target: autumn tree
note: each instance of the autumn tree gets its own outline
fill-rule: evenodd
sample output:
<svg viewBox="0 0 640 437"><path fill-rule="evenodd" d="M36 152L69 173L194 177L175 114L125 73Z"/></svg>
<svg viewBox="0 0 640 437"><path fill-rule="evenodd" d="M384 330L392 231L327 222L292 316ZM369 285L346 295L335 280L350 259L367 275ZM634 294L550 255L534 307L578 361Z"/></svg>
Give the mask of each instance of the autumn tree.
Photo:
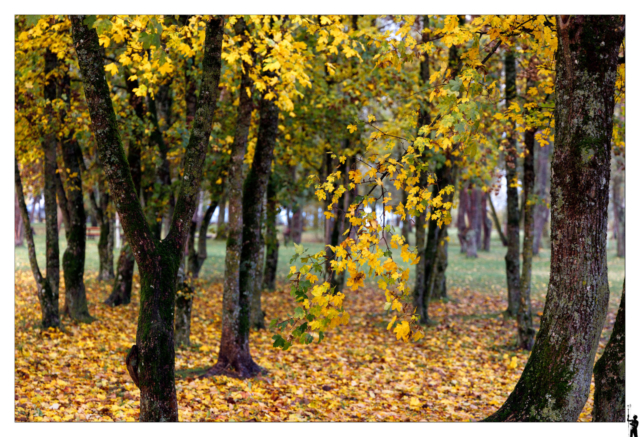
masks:
<svg viewBox="0 0 640 437"><path fill-rule="evenodd" d="M609 297L606 257L606 231L607 227L611 140L613 125L614 96L620 46L624 37L624 16L557 16L558 45L556 60L556 92L555 123L556 130L552 168L551 203L551 270L548 293L540 326L530 357L515 388L503 406L486 420L491 421L576 421L587 400L596 351L606 314Z"/></svg>
<svg viewBox="0 0 640 437"><path fill-rule="evenodd" d="M124 230L139 267L141 276L140 307L137 338L127 357L127 365L130 375L141 391L140 421L178 421L178 412L174 376L175 356L173 336L173 316L178 268L190 220L196 205L202 174L202 163L206 154L211 130L213 114L218 94L217 89L220 72L220 58L224 20L219 17L210 18L206 25L204 45L203 71L196 113L184 161L184 174L170 229L165 239L159 240L148 225L135 191L128 163L125 157L106 78L96 30L88 26L86 16L71 16L73 36L85 94L91 117L91 125L98 147L102 166L108 179L110 191L123 224Z"/></svg>

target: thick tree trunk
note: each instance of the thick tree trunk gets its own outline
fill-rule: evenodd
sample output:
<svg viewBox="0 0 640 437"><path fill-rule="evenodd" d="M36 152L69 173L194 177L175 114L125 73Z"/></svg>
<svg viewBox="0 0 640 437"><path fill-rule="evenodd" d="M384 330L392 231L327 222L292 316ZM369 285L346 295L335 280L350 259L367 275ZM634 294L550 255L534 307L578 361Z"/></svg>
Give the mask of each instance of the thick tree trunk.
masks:
<svg viewBox="0 0 640 437"><path fill-rule="evenodd" d="M505 256L506 268L506 275L508 294L508 306L506 313L512 317L517 315L520 299L520 255L519 216L517 182L518 177L517 168L517 153L515 123L511 123L507 139L508 143L505 155L507 204L507 252ZM514 51L508 50L505 56L505 69L506 107L509 107L510 103L516 99L516 65Z"/></svg>
<svg viewBox="0 0 640 437"><path fill-rule="evenodd" d="M276 278L279 248L279 243L276 225L278 205L277 197L278 189L277 175L273 170L270 175L267 186L266 223L266 258L262 289L271 291L275 290L276 284Z"/></svg>
<svg viewBox="0 0 640 437"><path fill-rule="evenodd" d="M49 278L43 278L37 262L36 251L28 212L26 206L21 178L17 158L15 158L15 186L19 209L25 228L25 236L27 241L27 245L30 264L37 288L37 293L40 304L42 317L41 320L41 325L43 329L60 327L60 323L58 299L58 291L57 284L51 284ZM47 268L49 268L48 258L56 253L47 252ZM47 248L53 248L53 244L49 244L49 234L47 234ZM48 180L49 176L45 175L45 187ZM45 164L45 172L48 168Z"/></svg>
<svg viewBox="0 0 640 437"><path fill-rule="evenodd" d="M25 227L20 209L18 194L16 192L15 199L15 208L14 212L15 218L14 239L14 243L15 247L20 247L24 246L24 231Z"/></svg>
<svg viewBox="0 0 640 437"><path fill-rule="evenodd" d="M235 136L231 151L231 161L228 174L227 191L229 202L229 217L227 229L228 234L225 261L225 275L223 295L222 330L217 363L207 371L206 376L225 374L243 377L254 376L260 369L251 356L249 348L249 295L243 295L241 287L241 265L243 249L243 227L249 227L244 222L243 182L242 166L245 153L253 103L247 91L251 86L251 80L249 76L249 64L245 66L242 74ZM236 34L245 38L246 26L243 20L237 20L235 27ZM261 144L257 144L253 166L260 155Z"/></svg>
<svg viewBox="0 0 640 437"><path fill-rule="evenodd" d="M614 94L619 50L624 34L624 16L585 16L557 16L558 50L556 56L556 97L555 120L556 130L551 182L551 269L548 293L539 331L531 355L515 388L503 406L486 420L497 421L576 421L588 398L595 356L607 310L609 295L607 272L606 236L608 213L611 138L613 124Z"/></svg>
<svg viewBox="0 0 640 437"><path fill-rule="evenodd" d="M252 329L258 330L266 328L265 321L265 313L262 308L261 295L262 297L262 286L264 279L265 249L265 240L261 231L257 258L255 278L253 291L250 302L250 324Z"/></svg>
<svg viewBox="0 0 640 437"><path fill-rule="evenodd" d="M535 147L536 161L536 190L537 202L534 208L534 231L533 252L534 256L539 254L539 250L542 246L543 229L545 228L549 218L549 209L544 202L548 197L547 193L549 181L549 156L552 146L551 144L541 147L537 144Z"/></svg>
<svg viewBox="0 0 640 437"><path fill-rule="evenodd" d="M625 288L624 283L620 305L611 336L603 353L594 368L595 391L594 398L593 421L598 422L625 422L625 403Z"/></svg>
<svg viewBox="0 0 640 437"><path fill-rule="evenodd" d="M184 175L170 230L163 242L156 239L147 223L133 183L132 176L123 149L104 71L102 56L96 30L90 29L84 24L85 16L71 16L73 38L91 119L91 126L98 148L102 165L108 178L110 191L114 199L126 236L139 266L141 279L140 306L136 344L132 346L126 361L129 374L140 389L140 421L178 421L178 412L175 385L175 354L173 333L177 274L189 221L195 210L217 99L221 64L221 53L224 18L214 17L207 22L202 65L203 74L198 101L198 109L184 157Z"/></svg>
<svg viewBox="0 0 640 437"><path fill-rule="evenodd" d="M532 350L535 334L533 323L531 304L531 284L533 249L533 225L534 205L528 203L531 199L535 185L534 158L534 143L535 129L530 129L525 132L525 155L523 168L523 186L524 198L523 202L524 224L524 235L522 256L523 260L522 271L520 286L520 300L517 315L518 337L519 348L526 350Z"/></svg>

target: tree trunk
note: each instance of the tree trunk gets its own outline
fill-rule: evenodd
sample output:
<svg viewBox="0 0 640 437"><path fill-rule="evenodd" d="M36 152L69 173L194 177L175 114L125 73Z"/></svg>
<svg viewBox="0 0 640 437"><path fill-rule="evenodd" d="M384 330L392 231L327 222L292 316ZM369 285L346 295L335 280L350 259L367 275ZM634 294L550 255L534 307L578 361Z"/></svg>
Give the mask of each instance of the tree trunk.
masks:
<svg viewBox="0 0 640 437"><path fill-rule="evenodd" d="M209 376L223 374L245 377L254 376L260 369L251 356L249 348L249 295L242 293L241 282L241 263L243 259L243 227L248 228L256 223L244 223L245 216L244 209L246 204L243 200L243 179L242 166L245 153L253 106L251 98L247 91L251 86L251 80L249 76L249 65L245 65L242 74L235 136L231 151L231 161L228 174L227 191L229 202L229 219L227 229L228 235L226 249L221 338L217 363L205 374ZM242 19L236 22L235 33L246 39L246 25ZM253 168L260 159L262 146L259 141L256 147Z"/></svg>
<svg viewBox="0 0 640 437"><path fill-rule="evenodd" d="M21 178L17 158L15 158L15 187L18 200L18 204L24 226L30 264L37 288L37 293L40 304L42 317L41 320L41 325L43 329L54 328L60 327L60 323L58 299L58 289L57 284L49 282L57 276L43 278L37 262L36 251L28 212L26 206ZM49 270L50 267L49 258L58 254L54 252L58 244L53 245L49 240L49 233L47 233L47 248L55 249L51 252L47 251L47 269L53 274L53 269ZM47 160L45 160L45 189L50 175L47 175L48 167Z"/></svg>
<svg viewBox="0 0 640 437"><path fill-rule="evenodd" d="M101 162L127 238L139 266L141 279L140 306L136 344L132 346L126 361L129 374L140 389L140 421L178 421L178 412L175 385L175 354L173 333L177 274L189 221L195 210L217 100L221 63L221 50L224 18L212 17L206 27L202 65L203 72L198 101L198 109L184 157L184 176L169 233L164 240L158 242L150 229L136 193L128 163L125 157L104 71L102 54L99 45L97 32L84 24L85 16L71 16L73 36L94 136L97 144Z"/></svg>
<svg viewBox="0 0 640 437"><path fill-rule="evenodd" d="M218 214L215 240L227 240L227 228L225 220L225 216L227 215L227 196L225 192L221 198L219 204Z"/></svg>
<svg viewBox="0 0 640 437"><path fill-rule="evenodd" d="M616 253L617 257L625 257L625 209L624 186L624 174L622 170L618 169L612 178L613 183L612 190L612 196L613 210L615 217L614 224L615 222L616 243L617 241Z"/></svg>
<svg viewBox="0 0 640 437"><path fill-rule="evenodd" d="M556 139L552 164L551 197L551 268L548 292L540 327L531 355L515 388L503 406L486 420L495 421L576 421L588 398L595 356L606 315L609 297L606 248L611 143L614 103L614 94L619 50L624 34L624 16L557 16L558 50L556 54L556 104L555 113Z"/></svg>
<svg viewBox="0 0 640 437"><path fill-rule="evenodd" d="M492 222L488 215L487 210L487 198L490 198L490 192L482 192L481 211L481 219L483 234L482 250L488 252L490 251L490 246L492 226Z"/></svg>
<svg viewBox="0 0 640 437"><path fill-rule="evenodd" d="M215 209L219 207L218 201L219 197L211 198L211 202L204 215L199 227L197 252L195 249L195 245L189 245L189 273L192 278L199 278L199 273L208 255L207 252L206 244L208 228Z"/></svg>
<svg viewBox="0 0 640 437"><path fill-rule="evenodd" d="M279 248L279 243L276 224L278 208L277 193L278 195L278 185L276 172L272 171L267 185L266 224L266 255L265 268L263 278L263 289L273 291L276 287L276 278Z"/></svg>
<svg viewBox="0 0 640 437"><path fill-rule="evenodd" d="M94 320L89 313L84 280L84 271L86 251L86 216L84 205L82 183L82 168L80 164L83 159L79 144L72 137L66 137L63 142L62 146L64 165L71 171L67 176L67 192L68 229L66 233L67 241L67 247L62 258L65 286L65 304L62 313L77 322L88 323ZM66 74L63 80L63 94L70 96L70 77Z"/></svg>
<svg viewBox="0 0 640 437"><path fill-rule="evenodd" d="M260 242L257 257L255 278L253 291L250 302L250 324L252 329L258 330L266 328L265 321L265 313L262 308L261 302L262 290L262 286L264 278L265 244L265 240L261 231L260 236Z"/></svg>
<svg viewBox="0 0 640 437"><path fill-rule="evenodd" d="M532 128L525 131L525 151L523 175L523 189L524 197L523 202L524 224L524 235L522 256L523 260L522 271L520 286L520 300L517 315L518 336L519 348L530 351L533 346L535 331L533 327L533 322L531 306L531 285L533 250L533 225L534 205L528 203L531 199L535 185L534 158L534 141L536 129Z"/></svg>
<svg viewBox="0 0 640 437"><path fill-rule="evenodd" d="M603 354L597 362L594 368L595 392L594 397L593 422L624 422L625 402L625 289L624 282L620 305L612 333Z"/></svg>
<svg viewBox="0 0 640 437"><path fill-rule="evenodd" d="M24 246L24 231L25 227L20 209L18 194L16 192L15 199L15 207L14 214L15 218L14 239L14 243L15 247L20 247Z"/></svg>
<svg viewBox="0 0 640 437"><path fill-rule="evenodd" d="M544 202L548 197L547 193L549 180L549 156L552 145L550 144L543 147L535 145L536 163L536 191L537 201L534 210L534 231L533 252L534 256L539 254L539 250L542 246L542 242L543 230L548 222L549 214L549 209Z"/></svg>
<svg viewBox="0 0 640 437"><path fill-rule="evenodd" d="M469 207L467 210L467 214L469 221L469 229L466 235L466 258L477 258L477 252L481 228L480 217L480 206L481 196L480 191L477 187L469 188Z"/></svg>
<svg viewBox="0 0 640 437"><path fill-rule="evenodd" d="M460 245L460 253L466 253L467 249L467 242L466 235L469 229L466 224L465 216L467 215L467 211L469 207L469 198L468 191L463 182L460 187L459 196L459 204L458 208L457 221L458 237Z"/></svg>
<svg viewBox="0 0 640 437"><path fill-rule="evenodd" d="M112 212L108 209L109 196L106 192L102 191L100 197L100 215L96 210L93 214L97 216L100 227L100 235L98 243L99 263L100 263L98 279L104 281L108 281L114 279L114 274L113 253L115 241L115 221Z"/></svg>
<svg viewBox="0 0 640 437"><path fill-rule="evenodd" d="M507 247L508 245L507 239L504 233L494 206L490 193L488 193L488 199L492 217L499 235L501 241L503 246Z"/></svg>
<svg viewBox="0 0 640 437"><path fill-rule="evenodd" d="M517 170L517 152L515 123L511 122L507 136L508 146L505 154L507 205L507 252L505 256L508 294L508 306L506 313L512 317L517 315L520 299L520 251L519 216L517 182L518 177ZM505 71L506 107L509 107L510 103L516 99L516 65L514 51L508 50L505 56Z"/></svg>
<svg viewBox="0 0 640 437"><path fill-rule="evenodd" d="M135 264L135 259L131 247L126 240L120 252L117 265L113 288L111 293L104 303L111 306L128 305L131 301L133 276Z"/></svg>

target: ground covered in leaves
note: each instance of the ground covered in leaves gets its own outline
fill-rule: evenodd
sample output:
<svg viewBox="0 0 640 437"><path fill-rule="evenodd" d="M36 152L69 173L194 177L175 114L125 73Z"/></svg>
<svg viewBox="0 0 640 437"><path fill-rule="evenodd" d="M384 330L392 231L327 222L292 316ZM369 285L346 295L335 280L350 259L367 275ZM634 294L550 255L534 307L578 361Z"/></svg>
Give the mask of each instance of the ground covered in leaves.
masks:
<svg viewBox="0 0 640 437"><path fill-rule="evenodd" d="M286 352L271 347L273 334L268 331L251 333L253 358L268 371L265 376L248 380L238 380L222 376L199 380L196 375L215 363L220 335L221 284L204 282L194 303L191 348L177 350L177 387L180 421L477 421L494 412L504 401L515 385L527 359L527 353L515 351L515 322L501 316L507 301L499 295L453 288L448 302L434 302L430 313L440 324L428 329L426 338L416 344L399 342L385 330L389 319L381 310L384 297L372 288L348 296L345 305L351 312L350 325L332 333L319 345L297 346ZM90 313L98 319L89 325L75 325L64 319L64 331L42 332L38 327L40 312L33 279L29 271L16 271L15 308L15 421L136 421L139 413L139 391L126 372L124 359L135 338L138 308L136 287L132 305L112 309L101 303L108 295L110 284L98 282L92 274L86 275ZM262 297L268 320L292 307L288 293L282 289ZM600 354L610 334L620 297L611 297L608 317L600 344ZM592 393L579 420L591 421L593 385ZM534 300L534 311L541 314L543 303Z"/></svg>

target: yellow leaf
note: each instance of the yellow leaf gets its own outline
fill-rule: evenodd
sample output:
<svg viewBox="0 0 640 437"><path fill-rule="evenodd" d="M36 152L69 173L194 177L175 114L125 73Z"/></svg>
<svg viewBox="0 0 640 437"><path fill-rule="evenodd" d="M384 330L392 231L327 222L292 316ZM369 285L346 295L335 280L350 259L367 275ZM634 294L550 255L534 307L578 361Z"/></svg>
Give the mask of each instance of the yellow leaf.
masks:
<svg viewBox="0 0 640 437"><path fill-rule="evenodd" d="M357 131L357 126L355 125L350 124L347 127L347 128L351 134L352 133L356 131Z"/></svg>
<svg viewBox="0 0 640 437"><path fill-rule="evenodd" d="M114 75L118 73L118 68L116 64L112 62L104 67L106 71Z"/></svg>

